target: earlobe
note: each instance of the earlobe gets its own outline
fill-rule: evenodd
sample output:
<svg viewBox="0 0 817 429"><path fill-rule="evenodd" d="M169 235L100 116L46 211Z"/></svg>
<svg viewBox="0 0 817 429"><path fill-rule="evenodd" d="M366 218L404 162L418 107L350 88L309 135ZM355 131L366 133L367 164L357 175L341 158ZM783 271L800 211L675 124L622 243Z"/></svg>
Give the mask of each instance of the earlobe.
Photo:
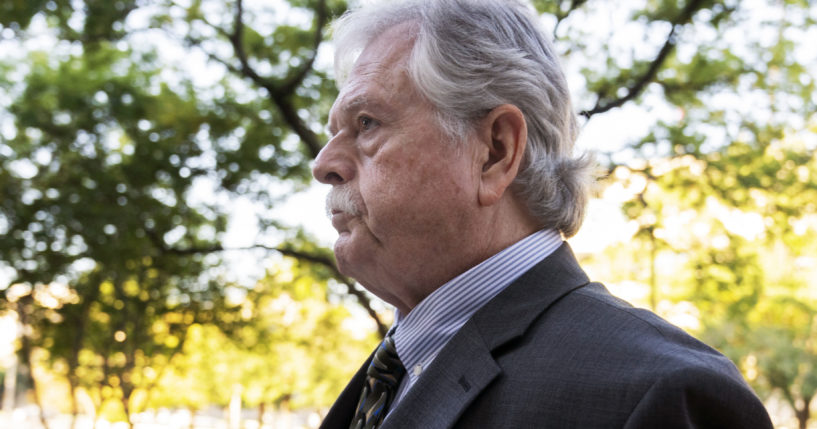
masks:
<svg viewBox="0 0 817 429"><path fill-rule="evenodd" d="M527 139L527 130L524 115L515 105L505 104L495 108L486 116L481 124L479 132L482 144L487 145L482 149L487 151L487 155L484 159L480 180L479 201L481 206L491 206L500 201L505 192L517 175L525 150Z"/></svg>

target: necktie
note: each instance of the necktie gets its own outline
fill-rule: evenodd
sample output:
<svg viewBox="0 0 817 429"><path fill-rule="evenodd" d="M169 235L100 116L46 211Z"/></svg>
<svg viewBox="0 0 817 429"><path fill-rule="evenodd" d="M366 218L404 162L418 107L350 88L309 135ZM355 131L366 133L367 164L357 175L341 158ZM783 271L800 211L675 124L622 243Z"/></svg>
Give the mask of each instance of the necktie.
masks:
<svg viewBox="0 0 817 429"><path fill-rule="evenodd" d="M366 382L362 390L361 395L355 415L351 422L350 429L375 429L381 424L393 400L402 377L405 373L405 369L399 359L392 337L388 335L378 348L367 370Z"/></svg>

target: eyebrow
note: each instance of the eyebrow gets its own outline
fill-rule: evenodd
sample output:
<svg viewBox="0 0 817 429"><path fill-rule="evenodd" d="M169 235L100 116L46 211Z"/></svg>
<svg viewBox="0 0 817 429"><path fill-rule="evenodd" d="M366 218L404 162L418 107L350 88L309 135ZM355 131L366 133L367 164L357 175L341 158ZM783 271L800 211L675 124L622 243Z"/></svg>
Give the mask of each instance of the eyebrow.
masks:
<svg viewBox="0 0 817 429"><path fill-rule="evenodd" d="M359 95L354 98L344 106L342 106L340 110L347 115L367 108L380 115L389 115L393 109L384 102L366 95Z"/></svg>
<svg viewBox="0 0 817 429"><path fill-rule="evenodd" d="M365 106L372 104L370 97L366 95L358 95L340 109L344 114L348 114L361 109Z"/></svg>
<svg viewBox="0 0 817 429"><path fill-rule="evenodd" d="M346 103L338 108L339 113L343 116L348 116L367 107L374 112L381 116L390 115L393 109L389 108L385 103L375 99L365 94L361 94L356 96ZM331 135L335 135L337 131L331 124L331 117L328 129Z"/></svg>

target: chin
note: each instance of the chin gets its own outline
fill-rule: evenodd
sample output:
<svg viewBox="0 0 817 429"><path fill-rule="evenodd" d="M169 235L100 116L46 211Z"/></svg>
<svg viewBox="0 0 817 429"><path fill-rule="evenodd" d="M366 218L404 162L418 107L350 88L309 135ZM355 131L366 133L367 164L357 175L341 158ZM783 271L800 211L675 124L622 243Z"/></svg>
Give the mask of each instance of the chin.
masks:
<svg viewBox="0 0 817 429"><path fill-rule="evenodd" d="M378 246L377 242L373 238L367 231L355 230L342 232L335 243L333 248L338 268L343 275L354 279L363 285L368 284L367 281L371 279L378 267L383 261L383 255L384 249Z"/></svg>
<svg viewBox="0 0 817 429"><path fill-rule="evenodd" d="M355 265L354 260L356 259L349 253L353 253L350 248L351 244L348 239L339 238L334 245L334 253L338 269L342 275L357 279L355 275L355 271L353 268Z"/></svg>

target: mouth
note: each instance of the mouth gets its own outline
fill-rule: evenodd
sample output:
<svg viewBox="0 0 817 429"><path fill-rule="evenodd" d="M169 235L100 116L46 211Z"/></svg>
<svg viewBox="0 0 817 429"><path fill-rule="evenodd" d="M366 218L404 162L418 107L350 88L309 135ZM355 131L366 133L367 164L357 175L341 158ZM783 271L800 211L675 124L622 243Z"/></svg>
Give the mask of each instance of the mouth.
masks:
<svg viewBox="0 0 817 429"><path fill-rule="evenodd" d="M349 232L348 226L349 222L355 217L350 213L338 210L331 210L330 213L331 221L334 228L340 233Z"/></svg>
<svg viewBox="0 0 817 429"><path fill-rule="evenodd" d="M342 185L333 187L327 195L326 200L326 214L331 220L333 226L341 235L346 232L349 232L349 224L362 215L360 208L363 206L358 201L357 195L353 190L349 184Z"/></svg>

